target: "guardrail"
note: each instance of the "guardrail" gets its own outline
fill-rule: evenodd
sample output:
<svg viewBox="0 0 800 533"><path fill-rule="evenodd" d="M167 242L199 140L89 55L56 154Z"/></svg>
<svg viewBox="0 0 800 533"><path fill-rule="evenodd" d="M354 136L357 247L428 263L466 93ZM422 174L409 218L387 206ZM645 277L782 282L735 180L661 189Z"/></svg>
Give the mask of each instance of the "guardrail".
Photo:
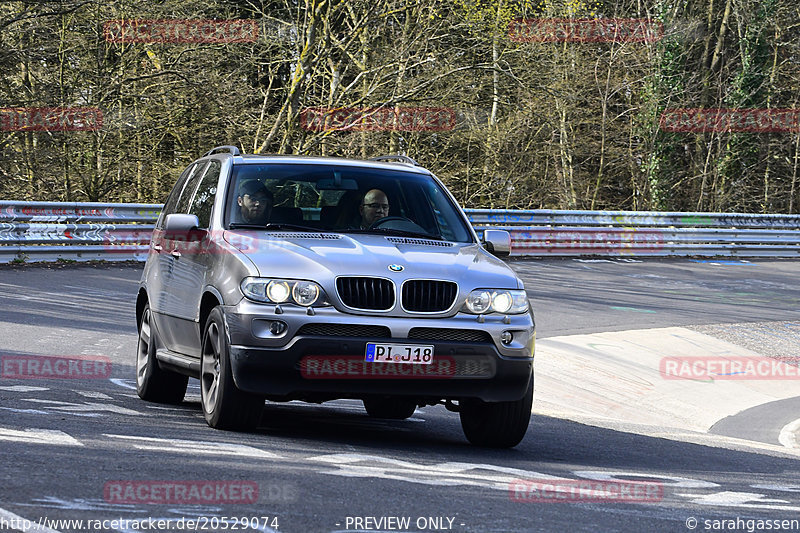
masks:
<svg viewBox="0 0 800 533"><path fill-rule="evenodd" d="M800 215L602 211L465 209L466 215L479 233L488 228L505 229L512 235L512 256L595 256L618 257L667 256L800 257ZM143 260L147 257L149 238L162 206L155 204L121 204L0 201L0 263L32 261L77 260Z"/></svg>

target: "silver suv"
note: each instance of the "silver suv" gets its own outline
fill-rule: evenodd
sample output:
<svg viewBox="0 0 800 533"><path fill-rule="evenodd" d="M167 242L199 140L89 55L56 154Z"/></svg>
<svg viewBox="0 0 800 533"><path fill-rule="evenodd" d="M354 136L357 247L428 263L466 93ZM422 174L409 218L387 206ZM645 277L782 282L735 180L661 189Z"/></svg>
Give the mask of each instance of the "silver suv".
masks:
<svg viewBox="0 0 800 533"><path fill-rule="evenodd" d="M165 205L153 233L136 305L139 334L136 369L137 394L144 400L177 404L185 398L188 376L200 379L202 409L210 427L243 430L257 428L266 400L321 402L342 398L362 399L366 412L375 418L405 419L419 406L442 404L459 414L465 435L474 445L512 447L523 439L531 416L535 330L533 315L522 281L498 257L510 253L509 233L486 229L481 242L452 195L436 177L406 156L385 156L369 160L241 154L235 146L215 147L181 174Z"/></svg>

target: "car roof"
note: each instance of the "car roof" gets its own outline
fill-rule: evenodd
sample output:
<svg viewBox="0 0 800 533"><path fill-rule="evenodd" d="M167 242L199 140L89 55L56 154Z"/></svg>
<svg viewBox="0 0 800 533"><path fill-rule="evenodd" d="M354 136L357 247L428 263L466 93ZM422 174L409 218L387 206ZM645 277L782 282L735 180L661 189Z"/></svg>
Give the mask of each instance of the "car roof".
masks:
<svg viewBox="0 0 800 533"><path fill-rule="evenodd" d="M234 165L260 164L267 163L296 164L334 165L391 170L398 170L428 176L432 173L423 167L404 162L391 162L333 157L329 157L305 155L301 156L273 154L263 155L249 154L233 155L229 153L216 153L205 157L213 158L222 156L231 158Z"/></svg>

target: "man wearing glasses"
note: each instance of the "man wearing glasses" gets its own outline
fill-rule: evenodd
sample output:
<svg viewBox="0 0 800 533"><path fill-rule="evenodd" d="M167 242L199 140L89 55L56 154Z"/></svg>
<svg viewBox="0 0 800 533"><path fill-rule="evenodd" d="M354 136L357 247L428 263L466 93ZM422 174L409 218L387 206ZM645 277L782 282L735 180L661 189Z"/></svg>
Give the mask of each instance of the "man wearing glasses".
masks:
<svg viewBox="0 0 800 533"><path fill-rule="evenodd" d="M388 198L384 192L379 189L372 189L365 194L359 207L359 212L361 216L361 229L367 229L376 221L382 218L389 216L389 205Z"/></svg>
<svg viewBox="0 0 800 533"><path fill-rule="evenodd" d="M258 180L251 180L243 182L240 186L237 201L239 208L238 218L235 222L251 224L265 224L269 221L274 201L274 195Z"/></svg>

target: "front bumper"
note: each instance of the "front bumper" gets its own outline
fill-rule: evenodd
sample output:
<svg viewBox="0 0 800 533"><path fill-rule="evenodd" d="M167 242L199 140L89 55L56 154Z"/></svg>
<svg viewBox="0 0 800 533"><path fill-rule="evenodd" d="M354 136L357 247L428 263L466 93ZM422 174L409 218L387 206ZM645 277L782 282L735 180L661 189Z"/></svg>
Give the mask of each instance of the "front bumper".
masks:
<svg viewBox="0 0 800 533"><path fill-rule="evenodd" d="M487 316L481 324L475 316L462 314L445 318L393 317L343 314L332 308L318 309L312 317L306 310L286 307L276 314L274 306L244 302L226 309L226 319L230 341L230 355L234 381L241 390L278 399L304 399L324 397L357 398L372 395L397 395L439 400L446 399L478 398L487 401L513 401L523 397L532 378L535 329L532 314L514 315L507 318ZM367 342L434 345L434 358L432 365L419 365L365 362ZM297 334L306 324L323 324L335 331L337 324L343 328L358 326L366 327L383 326L391 334L380 338L353 336ZM482 331L489 335L484 342L469 342L437 339L409 338L409 331L415 328ZM268 323L279 320L287 329L279 335L270 334ZM514 331L514 339L508 347L498 341L501 331Z"/></svg>

